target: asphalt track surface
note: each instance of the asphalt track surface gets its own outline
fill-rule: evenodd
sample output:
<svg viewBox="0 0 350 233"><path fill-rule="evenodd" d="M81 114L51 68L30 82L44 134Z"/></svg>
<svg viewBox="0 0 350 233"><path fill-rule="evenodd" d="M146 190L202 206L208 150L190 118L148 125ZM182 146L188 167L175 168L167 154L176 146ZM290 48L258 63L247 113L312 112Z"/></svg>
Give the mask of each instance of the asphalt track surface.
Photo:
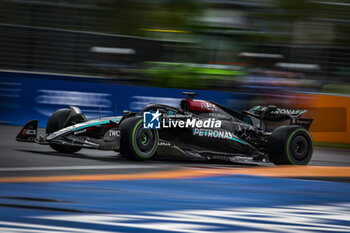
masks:
<svg viewBox="0 0 350 233"><path fill-rule="evenodd" d="M205 161L185 160L163 159L155 159L144 161L127 161L115 152L111 151L103 151L84 149L74 154L67 154L56 152L48 146L38 145L34 143L15 142L15 138L21 127L13 126L0 125L0 177L50 176L73 175L104 174L128 174L154 172L171 171L181 169L210 169L214 168L223 169L245 169L257 167L274 167L274 164L258 163L249 163L243 164L221 161ZM315 148L312 160L308 165L315 166L350 167L350 150L319 148ZM38 131L43 133L43 128Z"/></svg>

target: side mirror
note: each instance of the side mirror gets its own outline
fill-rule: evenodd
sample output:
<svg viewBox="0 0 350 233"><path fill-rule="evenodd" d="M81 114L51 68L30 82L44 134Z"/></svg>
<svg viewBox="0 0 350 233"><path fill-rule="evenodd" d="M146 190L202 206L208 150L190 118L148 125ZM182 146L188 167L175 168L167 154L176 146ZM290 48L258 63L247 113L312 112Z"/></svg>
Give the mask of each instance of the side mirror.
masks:
<svg viewBox="0 0 350 233"><path fill-rule="evenodd" d="M123 110L123 114L126 115L130 114L132 112L128 110Z"/></svg>

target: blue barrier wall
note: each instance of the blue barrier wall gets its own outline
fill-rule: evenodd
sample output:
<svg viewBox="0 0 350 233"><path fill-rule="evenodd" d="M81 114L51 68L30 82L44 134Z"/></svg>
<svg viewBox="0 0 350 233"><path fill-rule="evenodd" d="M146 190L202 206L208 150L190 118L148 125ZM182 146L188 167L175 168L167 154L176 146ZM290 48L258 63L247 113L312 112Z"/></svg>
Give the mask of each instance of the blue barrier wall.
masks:
<svg viewBox="0 0 350 233"><path fill-rule="evenodd" d="M89 78L70 76L65 76L46 74L39 74L15 72L0 72L0 123L6 124L21 125L32 119L38 119L40 127L45 127L48 117L55 111L60 108L72 105L80 107L88 119L98 118L100 116L121 115L123 110L139 111L150 103L161 103L179 107L179 101L183 98L182 93L184 90L180 89L158 88L150 87L109 84L96 78ZM228 105L228 100L232 98L233 94L229 92L203 91L196 91L200 96L201 99L209 99L224 105Z"/></svg>

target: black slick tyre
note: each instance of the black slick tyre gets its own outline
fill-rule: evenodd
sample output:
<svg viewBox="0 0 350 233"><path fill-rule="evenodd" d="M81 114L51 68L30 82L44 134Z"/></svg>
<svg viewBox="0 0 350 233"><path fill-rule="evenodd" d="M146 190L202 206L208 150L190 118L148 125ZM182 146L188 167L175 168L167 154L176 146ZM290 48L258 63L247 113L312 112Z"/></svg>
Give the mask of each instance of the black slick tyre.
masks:
<svg viewBox="0 0 350 233"><path fill-rule="evenodd" d="M275 129L272 133L268 141L267 152L270 158L271 162L277 165L281 164L300 165L307 165L311 159L313 152L313 143L312 138L309 132L304 128L300 126L292 125L282 126Z"/></svg>
<svg viewBox="0 0 350 233"><path fill-rule="evenodd" d="M132 117L122 121L119 127L121 131L120 152L122 156L128 159L133 160L142 160L151 158L156 152L158 147L159 138L158 131L154 129L145 129L143 126L143 122L142 117Z"/></svg>
<svg viewBox="0 0 350 233"><path fill-rule="evenodd" d="M46 134L49 134L59 130L70 125L69 118L68 120L69 115L72 110L67 108L63 108L58 110L51 115L47 123L46 130ZM48 145L53 149L59 152L68 153L73 153L78 151L81 150L81 147L71 146L67 145L52 144Z"/></svg>

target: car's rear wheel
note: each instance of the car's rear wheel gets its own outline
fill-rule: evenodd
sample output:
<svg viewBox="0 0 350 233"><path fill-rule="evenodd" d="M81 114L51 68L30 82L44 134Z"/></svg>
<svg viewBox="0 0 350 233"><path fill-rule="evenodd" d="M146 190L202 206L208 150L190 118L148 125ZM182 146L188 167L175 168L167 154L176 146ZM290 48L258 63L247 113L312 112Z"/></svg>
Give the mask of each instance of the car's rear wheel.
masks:
<svg viewBox="0 0 350 233"><path fill-rule="evenodd" d="M158 131L154 129L145 129L143 126L143 121L141 117L132 117L134 118L129 118L122 121L119 127L121 131L120 152L124 158L135 160L142 160L150 158L156 153L158 146L159 138Z"/></svg>
<svg viewBox="0 0 350 233"><path fill-rule="evenodd" d="M64 108L58 110L51 115L47 123L46 132L46 134L50 134L61 129L70 125L71 125L70 119L68 119L72 109ZM73 153L78 151L81 150L81 147L71 146L67 145L52 144L48 145L53 149L59 152L69 153Z"/></svg>
<svg viewBox="0 0 350 233"><path fill-rule="evenodd" d="M304 128L300 126L291 125L289 126L282 126L275 129L272 133L268 141L267 150L271 161L275 164L284 164L303 165L307 165L311 159L313 152L313 143L312 138L309 132Z"/></svg>

